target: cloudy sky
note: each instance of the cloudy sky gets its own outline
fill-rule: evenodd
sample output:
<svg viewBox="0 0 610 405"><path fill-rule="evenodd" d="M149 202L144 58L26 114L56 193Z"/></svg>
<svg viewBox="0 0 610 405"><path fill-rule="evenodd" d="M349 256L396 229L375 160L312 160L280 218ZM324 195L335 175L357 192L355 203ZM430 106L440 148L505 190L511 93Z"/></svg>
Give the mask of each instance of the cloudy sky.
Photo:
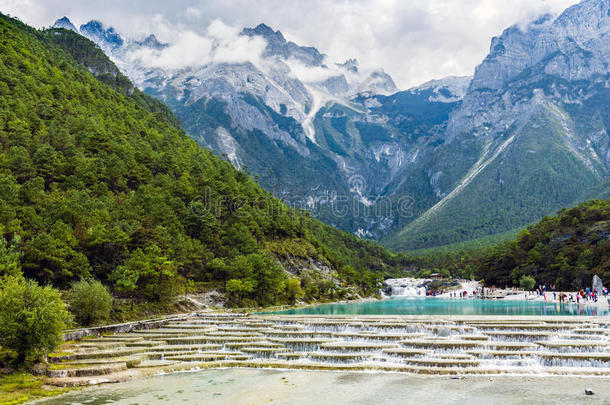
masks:
<svg viewBox="0 0 610 405"><path fill-rule="evenodd" d="M391 74L400 88L407 88L429 80L450 75L470 75L488 51L490 39L512 24L524 24L546 11L557 15L577 0L293 0L108 0L96 1L74 0L0 0L0 11L18 17L25 22L38 27L51 25L55 19L66 14L77 26L93 18L113 26L123 35L129 37L142 37L148 33L154 33L162 40L171 42L189 35L209 35L211 28L237 31L243 26L255 26L261 21L281 31L285 36L301 45L315 46L334 62L356 57L362 66L369 68L381 67ZM186 52L183 58L194 57Z"/></svg>

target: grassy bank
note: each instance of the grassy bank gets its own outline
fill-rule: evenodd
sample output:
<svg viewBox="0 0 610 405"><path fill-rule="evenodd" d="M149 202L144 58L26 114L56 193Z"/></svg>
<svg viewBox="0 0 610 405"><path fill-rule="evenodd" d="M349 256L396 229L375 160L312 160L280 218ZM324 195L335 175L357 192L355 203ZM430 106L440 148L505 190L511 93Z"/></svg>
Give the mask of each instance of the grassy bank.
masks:
<svg viewBox="0 0 610 405"><path fill-rule="evenodd" d="M29 401L58 395L67 391L67 388L61 388L50 386L45 384L46 377L40 376L35 376L29 373L21 371L17 371L4 375L0 376L0 405L11 405L22 404Z"/></svg>

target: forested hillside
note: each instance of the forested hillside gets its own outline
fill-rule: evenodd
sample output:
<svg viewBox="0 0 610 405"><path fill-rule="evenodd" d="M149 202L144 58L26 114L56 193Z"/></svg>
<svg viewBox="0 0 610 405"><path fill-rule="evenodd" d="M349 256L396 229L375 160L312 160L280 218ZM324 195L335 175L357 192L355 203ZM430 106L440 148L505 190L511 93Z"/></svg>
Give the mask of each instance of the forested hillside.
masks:
<svg viewBox="0 0 610 405"><path fill-rule="evenodd" d="M228 288L242 303L267 305L285 302L307 288L309 299L372 293L383 273L399 272L410 263L409 257L394 255L373 244L334 229L289 208L260 188L254 180L188 139L167 107L137 90L93 43L75 33L61 29L38 31L8 17L0 16L0 259L0 274L23 272L26 277L63 288L81 278L97 278L114 290L154 301L173 295L184 280L212 281Z"/></svg>
<svg viewBox="0 0 610 405"><path fill-rule="evenodd" d="M604 281L610 280L610 201L592 200L570 209L562 209L557 216L548 217L522 231L515 240L491 249L480 259L475 262L475 274L489 285L519 285L519 279L525 275L534 277L536 284L556 285L559 290L573 290L591 286L592 275L598 275Z"/></svg>

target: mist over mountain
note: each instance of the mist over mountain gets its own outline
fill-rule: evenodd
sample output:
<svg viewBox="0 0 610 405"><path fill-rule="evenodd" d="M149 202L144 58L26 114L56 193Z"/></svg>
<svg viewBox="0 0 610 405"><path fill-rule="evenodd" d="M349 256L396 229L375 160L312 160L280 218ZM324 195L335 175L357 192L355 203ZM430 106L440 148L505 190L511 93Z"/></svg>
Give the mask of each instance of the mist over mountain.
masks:
<svg viewBox="0 0 610 405"><path fill-rule="evenodd" d="M122 39L111 29L92 22L81 27L81 32L103 48L142 91L165 102L176 114L191 137L239 167L257 175L262 186L290 204L307 208L324 221L363 237L378 238L391 247L402 250L441 245L505 232L525 225L559 209L583 200L606 181L610 160L608 149L608 59L609 0L586 0L555 17L545 15L525 26L511 26L491 41L490 51L471 77L446 77L400 92L384 70L362 70L356 60L330 61L320 50L287 41L282 33L264 24L238 31L218 23L210 25L207 37L187 37L165 45L153 39ZM178 63L175 56L190 49L194 53Z"/></svg>

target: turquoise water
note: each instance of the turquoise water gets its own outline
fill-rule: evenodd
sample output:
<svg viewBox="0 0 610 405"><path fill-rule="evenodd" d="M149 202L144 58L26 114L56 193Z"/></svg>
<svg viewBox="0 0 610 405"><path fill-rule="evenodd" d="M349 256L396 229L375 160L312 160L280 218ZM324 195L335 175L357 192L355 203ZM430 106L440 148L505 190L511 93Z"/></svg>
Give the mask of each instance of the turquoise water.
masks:
<svg viewBox="0 0 610 405"><path fill-rule="evenodd" d="M547 303L536 301L513 301L466 299L451 299L415 297L397 298L373 301L329 304L271 312L275 314L328 315L568 315L605 316L610 315L609 308L586 307L583 305Z"/></svg>

